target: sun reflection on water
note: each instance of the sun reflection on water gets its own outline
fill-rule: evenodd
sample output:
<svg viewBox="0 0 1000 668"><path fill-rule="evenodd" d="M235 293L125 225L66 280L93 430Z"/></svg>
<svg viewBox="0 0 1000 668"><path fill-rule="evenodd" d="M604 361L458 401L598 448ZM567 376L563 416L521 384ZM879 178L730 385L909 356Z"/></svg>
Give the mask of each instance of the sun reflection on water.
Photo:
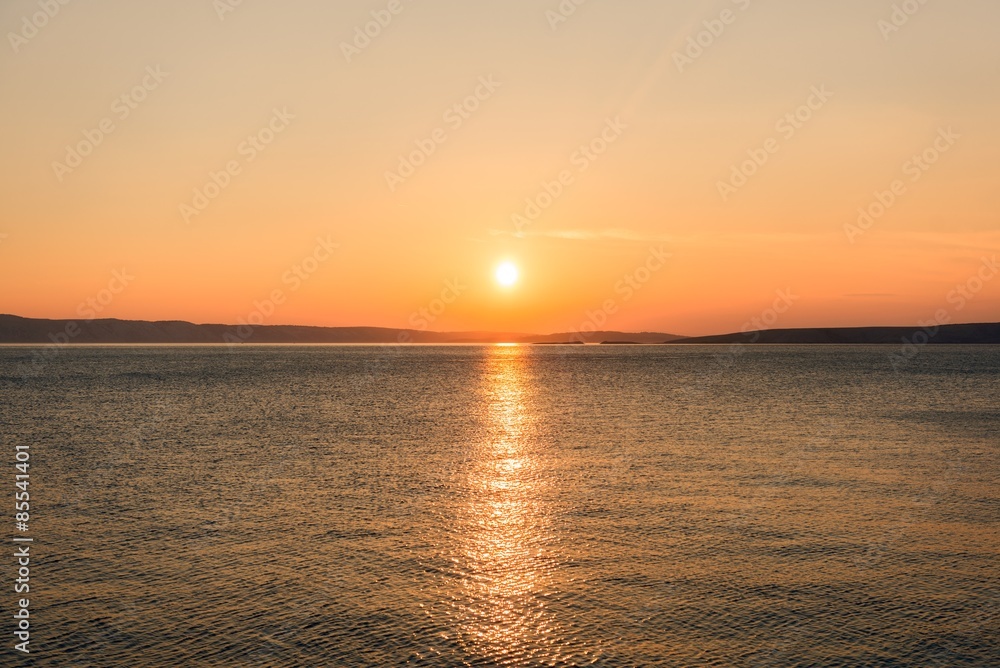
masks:
<svg viewBox="0 0 1000 668"><path fill-rule="evenodd" d="M503 664L517 664L555 659L559 655L558 630L544 599L551 569L549 557L545 553L547 509L543 494L545 484L535 437L536 421L530 410L531 392L528 371L529 358L524 347L499 346L491 348L485 361L482 390L485 412L484 438L474 445L475 452L467 483L468 499L463 509L460 552L464 563L459 627L463 643L471 654Z"/></svg>

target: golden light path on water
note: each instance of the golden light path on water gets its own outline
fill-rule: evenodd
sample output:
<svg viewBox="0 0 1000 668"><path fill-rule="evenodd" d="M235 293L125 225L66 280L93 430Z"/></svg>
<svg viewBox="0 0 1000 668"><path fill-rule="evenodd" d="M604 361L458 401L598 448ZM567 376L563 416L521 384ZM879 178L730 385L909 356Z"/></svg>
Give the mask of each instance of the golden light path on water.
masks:
<svg viewBox="0 0 1000 668"><path fill-rule="evenodd" d="M461 511L459 532L464 574L458 624L461 640L470 654L505 664L559 660L563 647L556 623L544 600L552 560L545 553L548 514L543 492L545 484L536 435L537 420L530 410L531 386L528 369L529 357L524 346L498 346L491 348L484 363L481 403L485 407L483 438L475 444L466 481L468 498Z"/></svg>

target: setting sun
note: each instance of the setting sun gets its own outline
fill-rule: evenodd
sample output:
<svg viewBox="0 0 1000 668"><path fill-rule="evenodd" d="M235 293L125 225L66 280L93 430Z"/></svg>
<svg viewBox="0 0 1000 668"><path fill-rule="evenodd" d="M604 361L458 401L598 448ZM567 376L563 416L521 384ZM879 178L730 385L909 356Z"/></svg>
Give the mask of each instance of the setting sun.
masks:
<svg viewBox="0 0 1000 668"><path fill-rule="evenodd" d="M517 282L519 275L518 269L512 262L504 262L497 268L495 276L498 283L504 286L512 286Z"/></svg>

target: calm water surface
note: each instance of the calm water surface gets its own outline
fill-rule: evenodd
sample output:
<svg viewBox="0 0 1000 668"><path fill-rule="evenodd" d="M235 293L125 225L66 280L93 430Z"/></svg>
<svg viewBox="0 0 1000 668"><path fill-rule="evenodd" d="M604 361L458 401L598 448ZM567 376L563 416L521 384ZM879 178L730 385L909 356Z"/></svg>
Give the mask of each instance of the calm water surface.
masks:
<svg viewBox="0 0 1000 668"><path fill-rule="evenodd" d="M857 666L998 666L1000 656L1000 347L929 347L900 369L890 365L891 347L714 347L455 347L245 347L234 353L224 348L86 347L60 350L41 361L31 348L0 348L0 435L8 455L16 444L31 444L34 557L32 576L33 652L29 661L0 653L2 665L75 666ZM7 567L0 583L10 593Z"/></svg>

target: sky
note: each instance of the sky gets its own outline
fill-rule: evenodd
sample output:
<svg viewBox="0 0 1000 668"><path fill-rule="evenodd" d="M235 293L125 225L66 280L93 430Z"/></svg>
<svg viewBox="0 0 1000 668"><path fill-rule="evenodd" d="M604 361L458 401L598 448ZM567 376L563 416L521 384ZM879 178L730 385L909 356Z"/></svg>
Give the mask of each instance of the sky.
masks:
<svg viewBox="0 0 1000 668"><path fill-rule="evenodd" d="M4 137L0 161L0 312L40 318L114 317L132 319L547 332L595 328L699 335L739 330L755 320L773 327L853 326L996 321L1000 312L1000 160L1000 4L990 0L674 0L505 0L243 1L9 0L0 5L0 123ZM504 261L518 267L517 283L500 285L494 271Z"/></svg>

